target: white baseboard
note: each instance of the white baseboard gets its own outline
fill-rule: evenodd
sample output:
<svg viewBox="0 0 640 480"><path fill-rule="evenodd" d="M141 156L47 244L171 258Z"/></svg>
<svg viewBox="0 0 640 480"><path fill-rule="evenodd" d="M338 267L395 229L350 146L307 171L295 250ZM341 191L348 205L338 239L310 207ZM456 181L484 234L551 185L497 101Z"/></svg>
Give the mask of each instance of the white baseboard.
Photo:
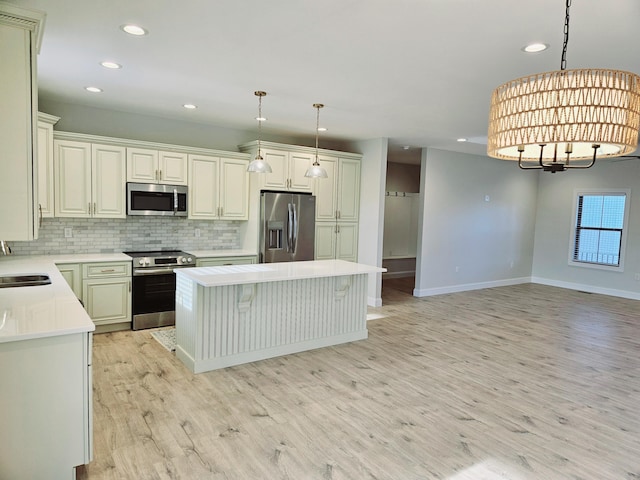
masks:
<svg viewBox="0 0 640 480"><path fill-rule="evenodd" d="M624 298L636 300L640 300L640 293L623 290L612 289L589 285L561 281L538 277L531 277L531 283L534 283L580 291Z"/></svg>
<svg viewBox="0 0 640 480"><path fill-rule="evenodd" d="M516 278L494 281L455 285L426 289L414 289L413 296L420 297L430 296L467 291L489 288L521 284L526 283L531 283L531 277L522 277L520 278Z"/></svg>

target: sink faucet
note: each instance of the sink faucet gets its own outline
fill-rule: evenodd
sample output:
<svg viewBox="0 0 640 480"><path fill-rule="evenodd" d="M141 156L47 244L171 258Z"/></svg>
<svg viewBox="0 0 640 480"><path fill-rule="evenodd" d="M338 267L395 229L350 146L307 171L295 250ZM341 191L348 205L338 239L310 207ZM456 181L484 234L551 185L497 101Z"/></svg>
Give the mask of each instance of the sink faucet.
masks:
<svg viewBox="0 0 640 480"><path fill-rule="evenodd" d="M2 253L2 255L10 255L12 252L8 242L4 241L5 240L0 240L0 249Z"/></svg>

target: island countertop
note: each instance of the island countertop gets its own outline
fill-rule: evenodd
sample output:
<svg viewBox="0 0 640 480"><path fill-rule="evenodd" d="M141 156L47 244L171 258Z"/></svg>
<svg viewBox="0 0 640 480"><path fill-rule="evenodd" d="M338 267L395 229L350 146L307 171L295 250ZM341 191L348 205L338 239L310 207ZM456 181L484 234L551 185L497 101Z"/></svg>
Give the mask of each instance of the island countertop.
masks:
<svg viewBox="0 0 640 480"><path fill-rule="evenodd" d="M179 277L183 276L205 287L285 281L313 278L330 277L385 272L387 269L341 260L318 260L316 261L308 261L226 266L204 267L181 269L174 270Z"/></svg>

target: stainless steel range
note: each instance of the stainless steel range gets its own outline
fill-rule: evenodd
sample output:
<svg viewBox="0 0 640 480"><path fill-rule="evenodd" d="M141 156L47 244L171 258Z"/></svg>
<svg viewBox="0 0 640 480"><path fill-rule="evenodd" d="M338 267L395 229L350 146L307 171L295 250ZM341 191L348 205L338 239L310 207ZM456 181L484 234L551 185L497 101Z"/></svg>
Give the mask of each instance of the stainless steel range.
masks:
<svg viewBox="0 0 640 480"><path fill-rule="evenodd" d="M174 269L181 268L195 267L196 259L193 255L182 251L174 250L123 252L132 257L133 268L132 285L132 328L134 330L175 325L175 288L176 282Z"/></svg>

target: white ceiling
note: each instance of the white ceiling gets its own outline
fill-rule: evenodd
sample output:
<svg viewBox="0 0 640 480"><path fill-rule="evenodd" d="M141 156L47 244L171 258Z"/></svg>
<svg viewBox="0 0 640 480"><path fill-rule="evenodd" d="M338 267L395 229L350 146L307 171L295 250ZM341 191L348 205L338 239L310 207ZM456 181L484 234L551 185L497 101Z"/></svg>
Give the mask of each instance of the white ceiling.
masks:
<svg viewBox="0 0 640 480"><path fill-rule="evenodd" d="M324 135L344 141L388 137L390 148L402 154L402 145L484 154L490 92L501 83L528 74L559 69L565 9L565 0L275 0L8 0L15 4L47 12L43 44L38 60L40 96L47 99L241 129L255 128L257 109L256 89L269 92L263 101L263 113L269 120L264 126L265 132L314 136L315 114L312 103L325 103L319 121L330 130ZM600 67L627 70L640 74L638 31L640 0L573 0L566 68ZM136 23L150 31L147 37L125 35L118 27L127 23ZM540 54L524 54L520 48L532 41L547 43L551 48ZM122 70L107 70L98 64L105 59L123 64ZM105 90L93 95L82 88L92 84ZM181 107L185 103L195 103L199 108L191 112ZM464 144L455 141L459 136L473 140Z"/></svg>

